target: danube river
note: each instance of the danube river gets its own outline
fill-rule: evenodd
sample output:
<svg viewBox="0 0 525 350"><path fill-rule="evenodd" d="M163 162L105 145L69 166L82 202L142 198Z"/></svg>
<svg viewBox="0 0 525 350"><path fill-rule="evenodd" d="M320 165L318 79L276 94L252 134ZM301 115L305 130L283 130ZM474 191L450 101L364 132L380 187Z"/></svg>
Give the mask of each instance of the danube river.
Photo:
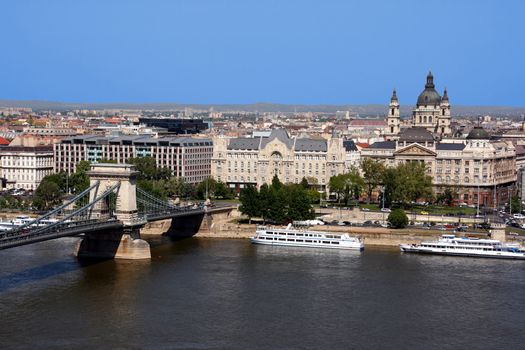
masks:
<svg viewBox="0 0 525 350"><path fill-rule="evenodd" d="M401 254L395 249L368 249L362 252L259 246L251 245L247 240L189 239L173 242L166 238L151 239L152 261L107 261L89 264L79 262L71 254L76 239L70 238L0 251L0 349L366 349L492 349L523 348L525 343L525 261L510 261Z"/></svg>

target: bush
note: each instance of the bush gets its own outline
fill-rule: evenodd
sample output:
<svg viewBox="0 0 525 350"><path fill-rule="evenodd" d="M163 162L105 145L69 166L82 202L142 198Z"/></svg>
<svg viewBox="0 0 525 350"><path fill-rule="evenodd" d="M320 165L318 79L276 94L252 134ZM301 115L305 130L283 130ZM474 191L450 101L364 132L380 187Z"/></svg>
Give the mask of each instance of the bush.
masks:
<svg viewBox="0 0 525 350"><path fill-rule="evenodd" d="M404 211L401 209L394 209L389 215L387 220L393 228L404 228L407 226L408 222L408 218Z"/></svg>

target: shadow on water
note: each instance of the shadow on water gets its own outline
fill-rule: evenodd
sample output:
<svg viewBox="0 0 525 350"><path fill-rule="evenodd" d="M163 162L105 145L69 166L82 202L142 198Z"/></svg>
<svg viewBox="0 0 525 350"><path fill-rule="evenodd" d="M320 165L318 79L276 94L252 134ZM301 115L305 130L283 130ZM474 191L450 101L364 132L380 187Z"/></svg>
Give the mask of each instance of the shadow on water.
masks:
<svg viewBox="0 0 525 350"><path fill-rule="evenodd" d="M0 276L0 293L15 288L22 286L26 284L47 279L48 278L57 276L62 274L79 270L79 268L84 268L107 261L109 259L84 259L80 260L76 259L69 259L67 260L59 261L35 267L9 274L4 276Z"/></svg>

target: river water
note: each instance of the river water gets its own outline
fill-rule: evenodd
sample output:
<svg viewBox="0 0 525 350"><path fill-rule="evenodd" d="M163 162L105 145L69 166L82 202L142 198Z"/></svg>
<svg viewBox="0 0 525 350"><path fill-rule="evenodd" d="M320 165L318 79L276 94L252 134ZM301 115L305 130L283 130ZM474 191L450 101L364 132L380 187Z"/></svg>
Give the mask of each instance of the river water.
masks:
<svg viewBox="0 0 525 350"><path fill-rule="evenodd" d="M107 261L88 264L79 262L71 254L76 239L69 238L0 251L0 349L406 349L488 349L525 348L525 261L514 261L401 254L397 249L368 249L363 252L260 246L251 245L247 240L191 239L175 241L159 237L150 239L153 257L151 261Z"/></svg>

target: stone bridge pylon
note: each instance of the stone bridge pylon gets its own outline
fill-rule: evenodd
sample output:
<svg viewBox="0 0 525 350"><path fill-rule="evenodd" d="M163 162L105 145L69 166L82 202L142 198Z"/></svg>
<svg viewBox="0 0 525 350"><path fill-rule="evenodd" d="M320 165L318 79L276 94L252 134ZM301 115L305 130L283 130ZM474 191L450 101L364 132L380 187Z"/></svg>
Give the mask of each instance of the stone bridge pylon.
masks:
<svg viewBox="0 0 525 350"><path fill-rule="evenodd" d="M138 215L136 196L136 181L138 173L133 165L125 164L93 164L88 174L91 185L100 183L90 191L90 201L94 200L99 195L114 187L115 195L109 196L106 200L97 202L92 210L91 217L98 219L117 220L122 223L122 228L118 230L111 230L86 234L84 238L80 243L77 250L77 257L135 259L151 259L150 247L148 243L140 238L140 228L146 224L146 220Z"/></svg>

